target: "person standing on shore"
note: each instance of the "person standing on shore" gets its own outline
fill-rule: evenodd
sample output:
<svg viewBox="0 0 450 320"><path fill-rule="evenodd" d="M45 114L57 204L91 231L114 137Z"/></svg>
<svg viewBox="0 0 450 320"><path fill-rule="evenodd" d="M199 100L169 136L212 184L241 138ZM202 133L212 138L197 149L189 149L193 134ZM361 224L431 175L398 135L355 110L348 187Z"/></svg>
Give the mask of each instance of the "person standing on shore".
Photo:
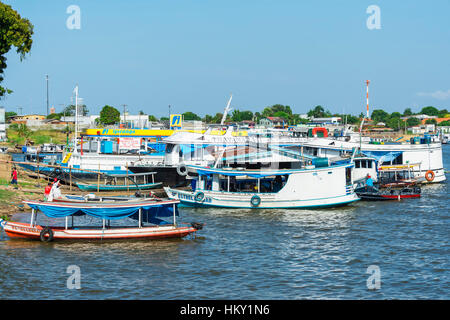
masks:
<svg viewBox="0 0 450 320"><path fill-rule="evenodd" d="M13 167L13 169L11 173L11 184L16 186L13 187L16 189L18 188L17 179L18 175L17 172L16 167Z"/></svg>

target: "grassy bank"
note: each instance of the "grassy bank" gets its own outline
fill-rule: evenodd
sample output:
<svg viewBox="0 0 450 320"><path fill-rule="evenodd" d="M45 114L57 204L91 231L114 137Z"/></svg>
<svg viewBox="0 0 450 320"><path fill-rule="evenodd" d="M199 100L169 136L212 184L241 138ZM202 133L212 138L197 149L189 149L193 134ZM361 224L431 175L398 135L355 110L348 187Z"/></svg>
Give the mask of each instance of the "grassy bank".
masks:
<svg viewBox="0 0 450 320"><path fill-rule="evenodd" d="M35 145L38 145L46 143L62 144L66 144L67 137L65 132L61 130L51 129L39 129L34 131L27 128L28 127L10 126L7 130L7 137L9 146L19 145L23 145L27 139L33 141Z"/></svg>

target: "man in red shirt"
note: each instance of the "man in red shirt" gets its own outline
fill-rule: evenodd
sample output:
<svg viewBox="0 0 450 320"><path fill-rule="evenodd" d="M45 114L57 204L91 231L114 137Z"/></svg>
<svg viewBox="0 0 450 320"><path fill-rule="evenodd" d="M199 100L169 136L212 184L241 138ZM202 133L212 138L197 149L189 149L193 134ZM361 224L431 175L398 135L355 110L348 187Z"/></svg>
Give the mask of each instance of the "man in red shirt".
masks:
<svg viewBox="0 0 450 320"><path fill-rule="evenodd" d="M47 200L52 188L52 184L50 181L46 187L45 186L44 196L44 200L47 201Z"/></svg>
<svg viewBox="0 0 450 320"><path fill-rule="evenodd" d="M14 167L12 172L11 175L11 184L15 185L16 190L18 188L17 183L17 171L15 167Z"/></svg>

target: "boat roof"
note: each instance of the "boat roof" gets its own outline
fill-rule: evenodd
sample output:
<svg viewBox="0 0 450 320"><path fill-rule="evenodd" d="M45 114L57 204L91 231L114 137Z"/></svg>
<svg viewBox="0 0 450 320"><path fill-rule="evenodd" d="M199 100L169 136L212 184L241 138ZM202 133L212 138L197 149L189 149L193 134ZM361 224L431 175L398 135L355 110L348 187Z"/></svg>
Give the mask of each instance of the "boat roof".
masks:
<svg viewBox="0 0 450 320"><path fill-rule="evenodd" d="M211 168L199 166L191 165L186 165L187 168L197 172L200 175L205 175L220 174L226 176L249 176L254 178L258 178L270 176L287 175L299 172L310 171L319 171L328 170L340 167L353 167L354 163L349 162L344 164L340 164L324 167L320 167L308 166L304 168L300 169L270 169L266 170L252 169L243 170L228 168Z"/></svg>
<svg viewBox="0 0 450 320"><path fill-rule="evenodd" d="M419 163L413 163L411 164L394 165L390 165L380 166L379 170L382 171L398 171L405 170L416 167L422 165Z"/></svg>

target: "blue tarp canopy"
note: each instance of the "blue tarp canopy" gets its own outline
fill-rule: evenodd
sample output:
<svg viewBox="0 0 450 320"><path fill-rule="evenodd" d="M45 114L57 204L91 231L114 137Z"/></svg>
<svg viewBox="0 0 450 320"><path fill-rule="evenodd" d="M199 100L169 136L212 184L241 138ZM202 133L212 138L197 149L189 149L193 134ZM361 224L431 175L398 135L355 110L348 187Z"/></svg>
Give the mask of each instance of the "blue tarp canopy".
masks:
<svg viewBox="0 0 450 320"><path fill-rule="evenodd" d="M395 159L400 155L403 153L400 151L394 151L390 152L386 151L362 151L362 153L366 156L374 158L379 162L393 161Z"/></svg>
<svg viewBox="0 0 450 320"><path fill-rule="evenodd" d="M33 209L39 210L47 216L53 218L61 218L73 215L88 215L97 218L102 219L115 220L129 217L134 219L138 219L139 208L142 209L143 222L152 222L149 220L165 217L172 217L174 213L173 210L173 204L165 204L149 206L113 208L109 207L101 208L75 208L67 206L61 207L36 204L27 204ZM177 206L175 206L176 210L175 215L178 216L179 214Z"/></svg>

